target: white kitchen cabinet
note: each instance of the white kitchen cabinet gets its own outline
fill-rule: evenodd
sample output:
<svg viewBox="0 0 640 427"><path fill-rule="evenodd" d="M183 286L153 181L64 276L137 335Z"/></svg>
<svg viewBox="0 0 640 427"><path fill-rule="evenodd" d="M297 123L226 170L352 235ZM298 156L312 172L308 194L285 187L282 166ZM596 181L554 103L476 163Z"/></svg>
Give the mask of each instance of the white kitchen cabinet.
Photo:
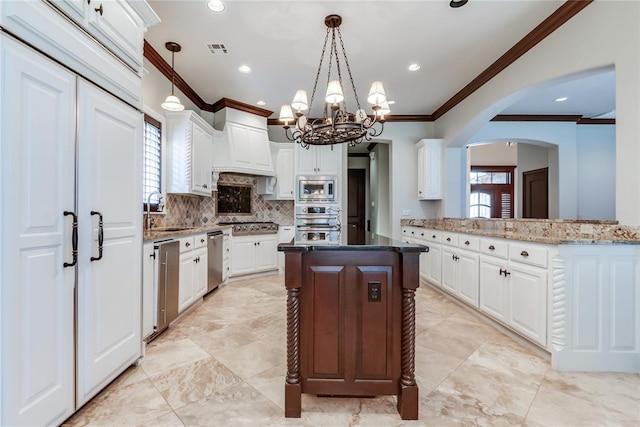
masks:
<svg viewBox="0 0 640 427"><path fill-rule="evenodd" d="M230 122L226 125L231 151L231 156L236 166L250 170L273 170L273 164L269 144L267 144L268 139L267 130L236 123Z"/></svg>
<svg viewBox="0 0 640 427"><path fill-rule="evenodd" d="M222 272L222 283L227 282L230 275L231 267L231 253L230 234L229 230L225 230L223 236L223 249Z"/></svg>
<svg viewBox="0 0 640 427"><path fill-rule="evenodd" d="M2 34L0 41L3 63L1 123L2 193L2 265L14 267L2 269L2 384L5 391L2 395L2 425L34 425L59 424L136 360L141 355L141 294L140 289L142 241L141 219L142 215L141 188L130 183L141 181L142 115L113 96L90 84L36 52Z"/></svg>
<svg viewBox="0 0 640 427"><path fill-rule="evenodd" d="M416 144L418 161L418 172L417 176L418 186L418 192L417 196L418 200L437 200L442 199L442 163L443 159L442 152L442 139L423 139Z"/></svg>
<svg viewBox="0 0 640 427"><path fill-rule="evenodd" d="M258 194L262 194L266 200L294 200L295 196L295 181L294 158L294 149L292 144L284 143L275 143L271 142L271 153L274 160L275 177L259 177L257 186Z"/></svg>
<svg viewBox="0 0 640 427"><path fill-rule="evenodd" d="M231 277L247 274L255 273L278 269L277 258L277 234L270 234L268 235L231 236Z"/></svg>
<svg viewBox="0 0 640 427"><path fill-rule="evenodd" d="M156 274L157 269L155 263L154 242L145 242L143 245L142 268L143 273L142 280L142 338L145 339L154 332L154 309L158 306L154 292L154 283L157 279Z"/></svg>
<svg viewBox="0 0 640 427"><path fill-rule="evenodd" d="M342 157L343 151L341 146L320 146L312 145L307 149L303 148L298 144L296 144L297 155L296 156L296 175L302 175L306 176L313 175L341 175L342 161Z"/></svg>
<svg viewBox="0 0 640 427"><path fill-rule="evenodd" d="M167 124L168 161L169 167L167 192L171 193L192 194L212 197L211 177L213 164L213 128L203 119L194 112L189 110L178 112L166 112Z"/></svg>
<svg viewBox="0 0 640 427"><path fill-rule="evenodd" d="M478 309L479 299L479 282L478 278L479 266L479 239L475 237L447 232L442 232L443 243L442 246L442 288L460 299Z"/></svg>
<svg viewBox="0 0 640 427"><path fill-rule="evenodd" d="M52 4L74 21L128 65L138 72L142 70L143 46L143 41L145 30L144 22L149 20L153 23L159 22L157 16L147 7L141 7L140 2L123 0L96 0L92 1L82 0L52 0Z"/></svg>
<svg viewBox="0 0 640 427"><path fill-rule="evenodd" d="M510 327L531 340L546 347L547 343L547 300L548 274L546 269L548 252L546 248L540 245L509 242L496 239L486 242L481 246L495 253L499 256L483 255L480 264L480 310Z"/></svg>
<svg viewBox="0 0 640 427"><path fill-rule="evenodd" d="M207 237L205 233L192 236L188 236L180 238L180 261L179 278L178 301L178 313L183 311L194 303L206 293L207 287L207 267L208 263L207 252Z"/></svg>

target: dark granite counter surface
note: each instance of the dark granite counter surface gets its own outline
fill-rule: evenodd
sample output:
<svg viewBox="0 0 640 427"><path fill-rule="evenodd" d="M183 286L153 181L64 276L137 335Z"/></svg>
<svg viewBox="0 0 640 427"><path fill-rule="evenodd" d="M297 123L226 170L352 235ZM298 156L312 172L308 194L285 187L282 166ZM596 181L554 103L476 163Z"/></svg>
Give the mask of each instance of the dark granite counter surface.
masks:
<svg viewBox="0 0 640 427"><path fill-rule="evenodd" d="M288 243L282 243L278 245L278 251L285 252L331 251L390 251L407 253L408 252L428 252L428 247L424 245L405 243L399 240L392 239L383 235L370 234L367 239L365 245L352 245L348 244L342 245L330 245L320 242L316 243L312 242L304 242L306 243L292 241Z"/></svg>
<svg viewBox="0 0 640 427"><path fill-rule="evenodd" d="M149 230L144 230L143 237L143 241L150 241L173 238L179 238L190 235L210 232L219 230L221 231L230 229L231 225L209 225L211 226L191 227L180 227L180 226L161 228L152 228Z"/></svg>

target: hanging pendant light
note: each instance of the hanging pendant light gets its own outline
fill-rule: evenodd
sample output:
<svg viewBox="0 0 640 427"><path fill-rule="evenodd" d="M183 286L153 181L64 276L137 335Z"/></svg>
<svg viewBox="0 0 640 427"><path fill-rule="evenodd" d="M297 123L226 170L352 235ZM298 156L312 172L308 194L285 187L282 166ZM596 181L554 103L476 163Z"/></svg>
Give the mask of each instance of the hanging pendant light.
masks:
<svg viewBox="0 0 640 427"><path fill-rule="evenodd" d="M383 132L385 117L390 111L382 83L378 80L372 84L367 100L372 104L373 115L369 117L360 106L350 68L339 27L343 19L338 15L328 15L324 21L327 28L323 49L311 96L311 102L307 104L307 93L303 90L298 90L291 105L283 105L279 119L283 122L286 137L307 149L310 145L329 145L348 142L351 146L378 136ZM328 53L328 64L327 87L322 118L310 118L302 112L307 110L310 116L325 53ZM347 109L347 98L341 72L339 53L341 53L345 64L355 103L355 108L350 113ZM378 123L382 125L377 129L373 126ZM335 73L332 77L332 70L335 66Z"/></svg>
<svg viewBox="0 0 640 427"><path fill-rule="evenodd" d="M172 72L172 82L171 93L161 105L162 108L169 111L180 111L184 110L184 106L181 103L178 97L174 95L174 81L175 77L174 64L174 58L175 52L181 52L181 47L178 43L172 42L168 42L164 45L168 50L172 52L172 62L171 66Z"/></svg>

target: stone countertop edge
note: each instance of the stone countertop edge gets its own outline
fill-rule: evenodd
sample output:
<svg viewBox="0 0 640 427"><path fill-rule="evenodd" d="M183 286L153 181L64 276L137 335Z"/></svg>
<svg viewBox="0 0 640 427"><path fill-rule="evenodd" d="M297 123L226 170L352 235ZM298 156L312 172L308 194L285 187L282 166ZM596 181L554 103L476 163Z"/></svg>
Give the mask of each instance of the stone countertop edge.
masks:
<svg viewBox="0 0 640 427"><path fill-rule="evenodd" d="M377 236L368 243L363 245L341 245L329 245L320 243L316 244L312 242L306 243L295 243L293 240L288 243L280 243L278 246L278 251L283 252L298 252L321 251L361 251L365 252L372 251L389 251L401 253L412 253L429 252L428 246L424 245L405 243L399 240L391 239L384 236Z"/></svg>
<svg viewBox="0 0 640 427"><path fill-rule="evenodd" d="M143 241L151 241L163 239L177 238L196 234L200 234L218 230L222 231L231 229L231 225L220 226L222 225L212 225L210 226L195 227L177 231L165 231L150 229L152 230L144 230L143 237Z"/></svg>
<svg viewBox="0 0 640 427"><path fill-rule="evenodd" d="M592 239L586 238L584 239L548 237L535 235L511 233L502 233L494 231L471 229L448 230L436 228L437 230L496 238L523 241L537 243L556 245L640 245L640 240L620 239ZM434 229L416 225L412 225L411 227L423 228L428 229Z"/></svg>

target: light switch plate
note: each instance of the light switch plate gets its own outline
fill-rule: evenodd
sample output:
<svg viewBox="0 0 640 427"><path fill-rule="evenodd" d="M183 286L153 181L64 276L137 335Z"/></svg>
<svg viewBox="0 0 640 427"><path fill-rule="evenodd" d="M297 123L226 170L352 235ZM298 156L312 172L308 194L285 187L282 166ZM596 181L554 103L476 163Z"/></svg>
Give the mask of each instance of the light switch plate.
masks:
<svg viewBox="0 0 640 427"><path fill-rule="evenodd" d="M406 210L402 210L401 215L407 217L405 216L410 216L411 212L411 210L409 209L404 209Z"/></svg>

